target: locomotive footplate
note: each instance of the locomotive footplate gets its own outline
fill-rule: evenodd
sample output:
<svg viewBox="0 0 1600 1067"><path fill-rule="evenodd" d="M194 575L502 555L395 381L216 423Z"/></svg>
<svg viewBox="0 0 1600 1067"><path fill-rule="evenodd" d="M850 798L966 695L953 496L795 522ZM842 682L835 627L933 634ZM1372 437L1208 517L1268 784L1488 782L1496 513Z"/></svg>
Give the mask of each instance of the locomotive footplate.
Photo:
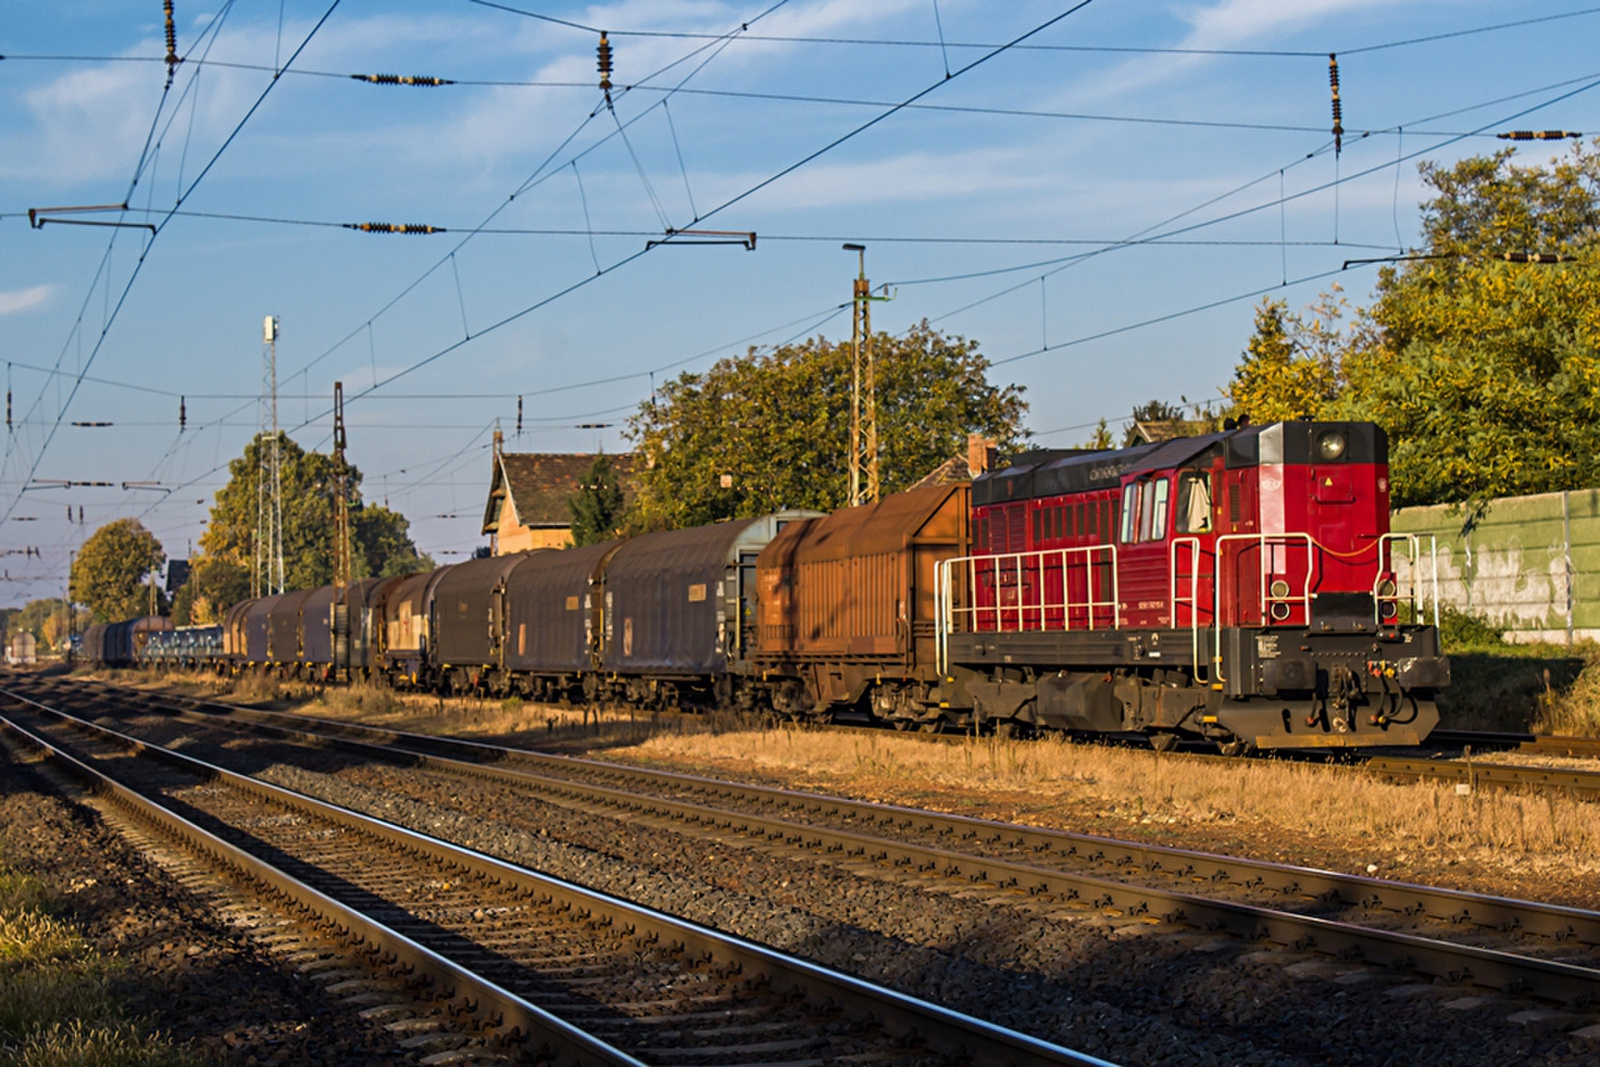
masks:
<svg viewBox="0 0 1600 1067"><path fill-rule="evenodd" d="M1189 667L1193 665L1193 646L1190 631L1157 631L1077 630L1073 631L1037 631L958 633L948 636L949 661L953 664L978 668L1013 666L1076 665L1090 668L1110 666L1147 666Z"/></svg>
<svg viewBox="0 0 1600 1067"><path fill-rule="evenodd" d="M947 648L950 673L944 707L970 706L979 721L1008 719L1074 731L1097 732L1138 731L1244 743L1259 748L1311 748L1419 745L1439 722L1433 692L1449 683L1449 660L1439 652L1432 627L1389 626L1375 633L1313 633L1292 629L1231 628L1197 634L1189 630L980 632L949 635Z"/></svg>

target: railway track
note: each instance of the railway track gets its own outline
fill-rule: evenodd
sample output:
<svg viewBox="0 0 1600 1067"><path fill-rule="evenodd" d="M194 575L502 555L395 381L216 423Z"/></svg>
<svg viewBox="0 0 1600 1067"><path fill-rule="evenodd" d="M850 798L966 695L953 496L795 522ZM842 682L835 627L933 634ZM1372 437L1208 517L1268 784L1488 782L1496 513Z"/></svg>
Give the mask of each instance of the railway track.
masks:
<svg viewBox="0 0 1600 1067"><path fill-rule="evenodd" d="M1600 758L1600 738L1594 738L1513 732L1498 732L1435 730L1429 737L1430 743L1469 746L1474 752L1509 750L1527 754L1589 758Z"/></svg>
<svg viewBox="0 0 1600 1067"><path fill-rule="evenodd" d="M1600 769L1565 768L1504 763L1482 758L1482 753L1512 750L1522 754L1600 758L1600 739L1524 734L1434 730L1428 739L1427 745L1462 746L1465 754L1461 759L1315 749L1258 752L1247 758L1291 759L1309 766L1322 766L1334 773L1357 771L1400 779L1454 782L1472 788L1558 789L1577 799L1600 800ZM1226 761L1240 759L1207 751L1178 751L1182 759ZM937 742L958 743L970 736L961 734L911 735ZM844 727L876 732L874 727Z"/></svg>
<svg viewBox="0 0 1600 1067"><path fill-rule="evenodd" d="M542 875L390 823L315 800L93 723L15 691L5 692L13 705L0 722L13 741L36 749L165 835L246 877L382 953L392 967L454 999L489 1040L521 1047L523 1053L563 1063L927 1063L1099 1064L1105 1062L819 967L813 963Z"/></svg>
<svg viewBox="0 0 1600 1067"><path fill-rule="evenodd" d="M196 701L186 708L159 698L133 697L145 709L239 727L294 742L338 747L451 775L474 777L555 803L609 810L632 821L649 820L686 833L736 835L753 843L832 859L853 858L923 875L1058 901L1065 907L1232 934L1335 957L1581 1006L1600 995L1600 913L1059 831L1044 830L616 765Z"/></svg>

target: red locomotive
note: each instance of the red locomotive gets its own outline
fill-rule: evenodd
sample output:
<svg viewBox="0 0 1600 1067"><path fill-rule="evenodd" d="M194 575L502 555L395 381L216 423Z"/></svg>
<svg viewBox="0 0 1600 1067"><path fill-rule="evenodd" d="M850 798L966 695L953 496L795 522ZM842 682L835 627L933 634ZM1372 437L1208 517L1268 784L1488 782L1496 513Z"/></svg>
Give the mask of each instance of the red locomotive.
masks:
<svg viewBox="0 0 1600 1067"><path fill-rule="evenodd" d="M1374 424L1289 422L1187 438L1115 452L1032 454L974 483L974 554L945 563L943 653L947 663L988 676L968 685L978 711L1079 730L1140 730L1163 742L1185 735L1213 738L1230 748L1419 743L1438 722L1432 693L1449 682L1449 662L1439 652L1436 627L1415 622L1425 605L1411 591L1402 597L1395 553L1408 575L1425 556L1414 538L1390 534L1387 438Z"/></svg>

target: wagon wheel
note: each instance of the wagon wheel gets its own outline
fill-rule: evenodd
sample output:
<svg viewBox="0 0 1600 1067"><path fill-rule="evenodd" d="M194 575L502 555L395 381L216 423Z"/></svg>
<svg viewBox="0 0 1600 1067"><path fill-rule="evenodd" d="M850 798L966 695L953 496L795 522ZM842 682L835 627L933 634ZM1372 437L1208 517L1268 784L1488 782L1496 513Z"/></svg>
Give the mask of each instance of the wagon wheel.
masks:
<svg viewBox="0 0 1600 1067"><path fill-rule="evenodd" d="M1225 756L1239 756L1246 755L1254 749L1253 743L1242 739L1236 739L1229 741L1218 741L1217 746L1220 753Z"/></svg>

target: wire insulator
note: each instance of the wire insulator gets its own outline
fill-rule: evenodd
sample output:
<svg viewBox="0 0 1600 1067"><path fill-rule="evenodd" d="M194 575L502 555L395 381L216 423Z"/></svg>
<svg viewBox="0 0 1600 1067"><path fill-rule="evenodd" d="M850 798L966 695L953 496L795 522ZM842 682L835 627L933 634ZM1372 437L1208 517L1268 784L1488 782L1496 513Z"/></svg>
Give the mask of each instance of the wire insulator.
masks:
<svg viewBox="0 0 1600 1067"><path fill-rule="evenodd" d="M605 32L602 31L597 49L597 69L601 76L599 87L608 94L612 88L611 75L613 71L613 60L612 47Z"/></svg>
<svg viewBox="0 0 1600 1067"><path fill-rule="evenodd" d="M1331 93L1332 126L1331 131L1334 137L1336 156L1342 152L1342 138L1344 130L1342 123L1342 107L1340 95L1340 80L1336 54L1329 53L1329 81Z"/></svg>
<svg viewBox="0 0 1600 1067"><path fill-rule="evenodd" d="M180 411L179 424L181 433L186 427L186 397L180 395Z"/></svg>
<svg viewBox="0 0 1600 1067"><path fill-rule="evenodd" d="M517 402L516 436L520 437L522 435L523 423L523 396L518 395Z"/></svg>
<svg viewBox="0 0 1600 1067"><path fill-rule="evenodd" d="M422 235L448 232L445 228L422 224L399 224L378 222L342 223L343 228L370 233L386 233L416 235Z"/></svg>
<svg viewBox="0 0 1600 1067"><path fill-rule="evenodd" d="M1575 131L1553 130L1536 131L1530 130L1515 130L1496 134L1496 138L1513 141L1548 141L1568 139L1579 139L1584 135L1580 132Z"/></svg>
<svg viewBox="0 0 1600 1067"><path fill-rule="evenodd" d="M1571 255L1559 253L1507 252L1503 254L1503 259L1508 262L1515 263L1550 264L1574 261L1575 257Z"/></svg>
<svg viewBox="0 0 1600 1067"><path fill-rule="evenodd" d="M174 78L176 66L181 62L176 50L176 35L173 0L163 0L166 50L166 63L168 68L167 87L170 88Z"/></svg>
<svg viewBox="0 0 1600 1067"><path fill-rule="evenodd" d="M351 79L380 85L443 86L456 84L455 80L430 76L419 76L388 74L350 74Z"/></svg>

